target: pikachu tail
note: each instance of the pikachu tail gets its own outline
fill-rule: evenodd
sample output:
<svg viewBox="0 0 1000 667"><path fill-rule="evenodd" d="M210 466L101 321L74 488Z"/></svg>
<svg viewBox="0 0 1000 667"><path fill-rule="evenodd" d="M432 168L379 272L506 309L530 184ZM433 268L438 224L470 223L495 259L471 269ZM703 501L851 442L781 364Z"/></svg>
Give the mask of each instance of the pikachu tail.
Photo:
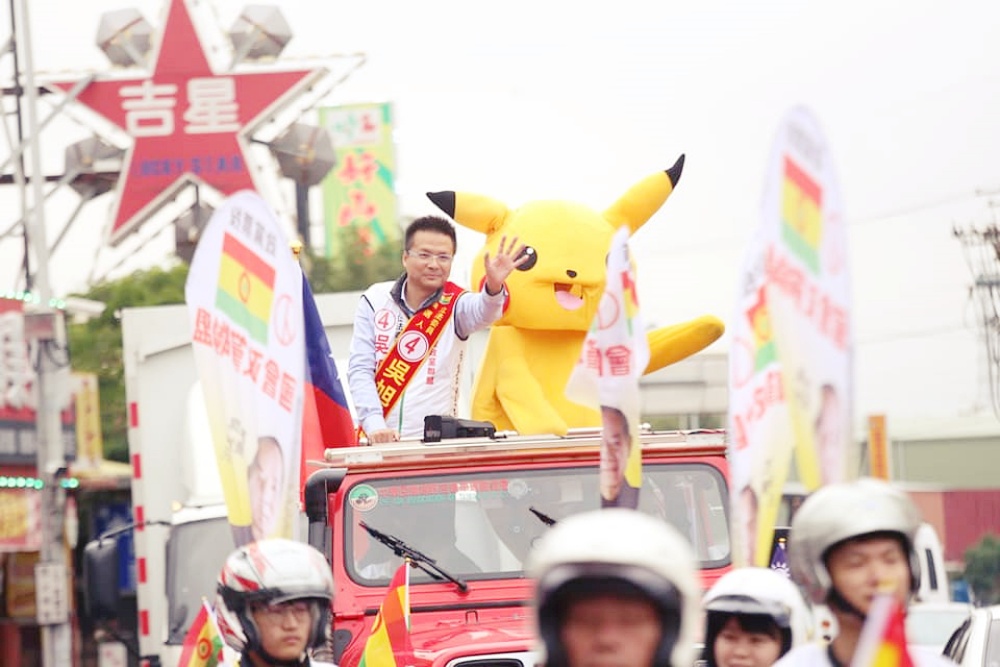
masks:
<svg viewBox="0 0 1000 667"><path fill-rule="evenodd" d="M653 330L647 334L650 353L650 359L645 371L645 375L680 361L704 349L721 337L725 329L724 323L716 317L705 315L689 321Z"/></svg>

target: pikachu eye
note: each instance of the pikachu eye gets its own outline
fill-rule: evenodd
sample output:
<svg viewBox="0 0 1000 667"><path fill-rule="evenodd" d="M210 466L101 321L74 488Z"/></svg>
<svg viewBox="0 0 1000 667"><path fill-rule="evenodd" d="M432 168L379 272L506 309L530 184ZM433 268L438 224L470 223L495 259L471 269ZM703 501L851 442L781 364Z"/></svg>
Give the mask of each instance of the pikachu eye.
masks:
<svg viewBox="0 0 1000 667"><path fill-rule="evenodd" d="M523 256L528 256L528 259L522 264L516 267L519 271L527 271L531 269L536 265L538 257L534 247L526 246L519 256L518 259Z"/></svg>

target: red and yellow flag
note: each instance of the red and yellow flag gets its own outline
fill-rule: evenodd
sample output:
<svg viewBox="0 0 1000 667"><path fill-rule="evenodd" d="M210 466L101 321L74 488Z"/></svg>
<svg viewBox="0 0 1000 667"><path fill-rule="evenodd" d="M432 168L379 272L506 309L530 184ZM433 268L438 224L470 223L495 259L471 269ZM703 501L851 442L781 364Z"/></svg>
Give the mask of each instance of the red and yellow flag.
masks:
<svg viewBox="0 0 1000 667"><path fill-rule="evenodd" d="M216 667L224 664L223 647L223 641L215 623L214 614L204 599L202 606L184 639L178 667Z"/></svg>
<svg viewBox="0 0 1000 667"><path fill-rule="evenodd" d="M407 667L413 664L413 650L410 637L409 580L409 564L405 562L398 568L391 581L386 596L376 616L360 662L358 667Z"/></svg>
<svg viewBox="0 0 1000 667"><path fill-rule="evenodd" d="M819 185L794 161L786 155L784 161L782 193L782 236L786 244L798 255L799 259L815 273L819 273L819 248L822 237L822 191Z"/></svg>
<svg viewBox="0 0 1000 667"><path fill-rule="evenodd" d="M754 348L754 371L760 371L776 360L776 353L769 313L767 307L766 290L763 284L757 291L758 299L746 313L750 326L749 328L753 336Z"/></svg>
<svg viewBox="0 0 1000 667"><path fill-rule="evenodd" d="M905 610L894 594L882 593L873 600L859 639L852 667L913 667L914 663L908 651L905 633Z"/></svg>
<svg viewBox="0 0 1000 667"><path fill-rule="evenodd" d="M219 279L216 297L216 307L229 316L235 322L245 327L251 338L266 345L274 291L275 269L233 235L225 233L219 269Z"/></svg>

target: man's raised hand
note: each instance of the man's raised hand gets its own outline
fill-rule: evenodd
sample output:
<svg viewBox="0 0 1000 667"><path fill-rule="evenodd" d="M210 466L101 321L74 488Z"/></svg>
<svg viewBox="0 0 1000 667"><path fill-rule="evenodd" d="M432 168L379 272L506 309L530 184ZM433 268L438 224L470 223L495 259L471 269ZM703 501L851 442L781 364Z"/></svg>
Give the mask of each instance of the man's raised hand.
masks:
<svg viewBox="0 0 1000 667"><path fill-rule="evenodd" d="M494 295L500 292L506 279L514 269L529 261L530 255L524 252L526 245L522 243L518 245L518 237L513 237L508 245L506 236L502 236L498 246L496 255L492 257L488 251L484 254L484 265L486 277L485 287L489 294Z"/></svg>

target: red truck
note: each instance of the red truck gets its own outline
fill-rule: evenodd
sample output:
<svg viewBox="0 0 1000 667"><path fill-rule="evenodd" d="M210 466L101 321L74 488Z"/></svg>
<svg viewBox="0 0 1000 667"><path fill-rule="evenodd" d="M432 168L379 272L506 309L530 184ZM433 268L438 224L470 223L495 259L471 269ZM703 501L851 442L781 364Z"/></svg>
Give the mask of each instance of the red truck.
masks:
<svg viewBox="0 0 1000 667"><path fill-rule="evenodd" d="M335 581L332 658L342 667L355 667L359 662L375 616L391 578L406 554L415 563L410 586L411 630L417 666L438 667L528 667L535 664L530 617L532 583L524 577L523 565L533 544L555 521L599 506L598 473L600 432L590 429L571 432L567 437L499 435L489 438L327 450L322 467L310 476L305 492L309 542L330 557ZM642 435L643 479L639 509L668 521L689 538L701 563L705 589L731 568L728 517L726 444L723 431L647 432Z"/></svg>
<svg viewBox="0 0 1000 667"><path fill-rule="evenodd" d="M328 556L335 584L332 642L319 656L345 667L357 666L389 582L406 555L414 564L410 583L411 631L417 667L533 667L535 659L530 613L532 582L525 578L523 567L533 544L553 523L575 513L599 507L600 430L580 428L563 437L495 434L491 437L445 439L434 444L415 441L386 446L328 449L304 489L308 542ZM639 509L670 523L688 537L701 564L702 586L706 589L731 568L728 510L728 469L724 431L655 432L646 430L640 437L643 450L643 476ZM176 533L167 543L167 561L189 562L200 574L168 576L166 593L177 621L167 642L176 649L193 614L185 600L195 595L212 599L218 568L202 556L190 557L205 550ZM118 617L116 541L107 535L88 544L84 552L85 595L88 614L95 622ZM199 543L225 555L230 549L230 531L224 516L196 523ZM174 664L137 648L134 655L147 665Z"/></svg>

